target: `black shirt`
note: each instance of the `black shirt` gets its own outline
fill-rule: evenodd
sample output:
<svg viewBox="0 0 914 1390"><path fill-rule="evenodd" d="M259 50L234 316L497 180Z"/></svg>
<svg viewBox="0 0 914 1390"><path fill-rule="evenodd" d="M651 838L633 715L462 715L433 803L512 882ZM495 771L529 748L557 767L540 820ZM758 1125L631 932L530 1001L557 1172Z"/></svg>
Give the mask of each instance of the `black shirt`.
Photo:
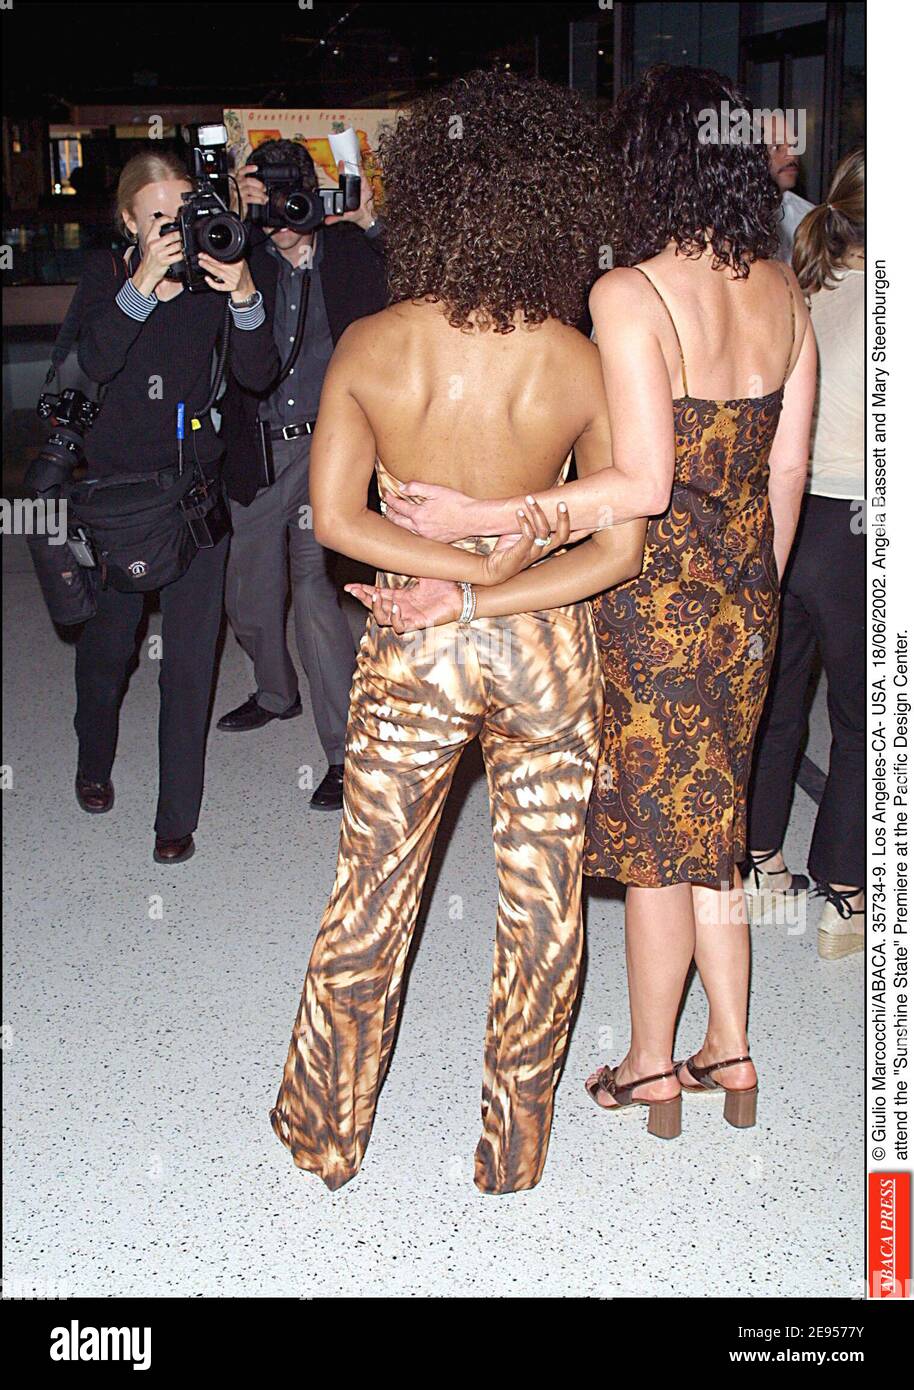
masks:
<svg viewBox="0 0 914 1390"><path fill-rule="evenodd" d="M346 222L319 229L323 244L320 271L321 287L332 340L335 345L349 324L359 318L379 312L387 303L383 232L380 225L372 235ZM255 441L255 422L268 389L247 387L236 371L229 379L219 406L222 416L222 436L227 448L223 475L231 498L245 505L251 502L264 482L263 467ZM278 269L276 257L268 251L264 238L253 238L249 261L253 280L263 295L266 314L272 320L276 297Z"/></svg>
<svg viewBox="0 0 914 1390"><path fill-rule="evenodd" d="M277 263L277 279L273 312L273 336L282 362L291 350L297 328L302 295L307 293L307 310L301 346L297 360L284 379L261 406L260 417L268 419L273 428L316 419L323 381L334 347L324 297L321 277L324 237L319 229L315 234L312 265L295 268L270 241L265 250Z"/></svg>
<svg viewBox="0 0 914 1390"><path fill-rule="evenodd" d="M146 321L133 319L114 301L127 276L121 256L106 250L89 252L77 293L80 297L78 360L89 379L106 386L99 417L86 436L86 457L91 477L114 472L149 471L173 464L177 458L176 423L178 402L185 402L185 456L205 462L216 460L224 450L208 414L200 419L201 429L191 432L191 417L204 405L210 394L214 351L224 321L226 296L215 291L182 292L170 300L159 301ZM271 383L280 365L268 320L248 332L230 325L229 370L239 384L252 391L263 391Z"/></svg>

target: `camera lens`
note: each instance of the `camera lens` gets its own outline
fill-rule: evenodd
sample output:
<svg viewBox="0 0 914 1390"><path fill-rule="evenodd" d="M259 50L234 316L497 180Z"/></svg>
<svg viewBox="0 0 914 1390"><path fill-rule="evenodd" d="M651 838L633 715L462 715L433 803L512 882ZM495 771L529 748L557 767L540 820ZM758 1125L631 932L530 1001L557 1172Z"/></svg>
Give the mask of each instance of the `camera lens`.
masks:
<svg viewBox="0 0 914 1390"><path fill-rule="evenodd" d="M59 425L52 433L26 471L24 481L26 488L36 492L43 492L53 487L59 487L72 477L74 468L83 462L83 439L81 433Z"/></svg>
<svg viewBox="0 0 914 1390"><path fill-rule="evenodd" d="M229 229L223 225L210 226L208 237L208 242L211 252L224 251L228 248L231 242L231 233Z"/></svg>
<svg viewBox="0 0 914 1390"><path fill-rule="evenodd" d="M201 248L218 261L227 263L239 260L245 248L247 238L243 224L232 214L217 214L208 219L200 235Z"/></svg>
<svg viewBox="0 0 914 1390"><path fill-rule="evenodd" d="M308 192L303 191L291 193L285 197L282 212L286 222L291 228L301 230L308 230L319 223L322 219L322 212L318 196Z"/></svg>

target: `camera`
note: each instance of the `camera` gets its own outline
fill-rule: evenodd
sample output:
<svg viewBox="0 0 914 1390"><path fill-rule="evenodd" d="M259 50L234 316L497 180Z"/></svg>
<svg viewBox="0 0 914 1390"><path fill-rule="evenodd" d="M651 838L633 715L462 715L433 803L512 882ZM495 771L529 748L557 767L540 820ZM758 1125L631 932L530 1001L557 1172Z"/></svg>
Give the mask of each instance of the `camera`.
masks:
<svg viewBox="0 0 914 1390"><path fill-rule="evenodd" d="M202 251L223 264L238 261L247 249L247 231L241 219L229 209L217 190L218 183L224 183L227 189L228 170L225 146L226 134L224 126L208 126L199 128L198 143L193 150L195 192L182 195L182 206L175 221L161 223L158 235L180 231L183 259L168 268L165 278L182 281L190 292L210 289L198 258Z"/></svg>
<svg viewBox="0 0 914 1390"><path fill-rule="evenodd" d="M41 393L37 407L38 417L52 420L53 430L25 475L25 486L40 493L61 485L70 479L74 469L84 461L83 445L85 432L96 422L101 406L91 401L79 390L67 388L56 395L52 393Z"/></svg>
<svg viewBox="0 0 914 1390"><path fill-rule="evenodd" d="M361 180L359 174L341 174L337 188L303 189L301 170L293 164L264 164L258 166L256 177L265 185L268 196L267 205L252 204L247 214L252 225L273 228L289 228L299 232L307 232L320 225L327 217L358 209L361 195Z"/></svg>

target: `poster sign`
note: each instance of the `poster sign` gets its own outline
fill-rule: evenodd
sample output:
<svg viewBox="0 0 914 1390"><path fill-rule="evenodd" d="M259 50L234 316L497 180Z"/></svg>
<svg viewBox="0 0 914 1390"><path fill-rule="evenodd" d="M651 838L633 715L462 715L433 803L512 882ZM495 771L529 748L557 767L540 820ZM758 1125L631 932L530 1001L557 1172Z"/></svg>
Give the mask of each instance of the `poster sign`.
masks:
<svg viewBox="0 0 914 1390"><path fill-rule="evenodd" d="M351 126L357 134L365 176L377 181L377 142L381 129L392 124L398 115L397 110L328 108L322 109L235 108L224 110L224 123L227 129L229 150L233 153L236 168L240 168L258 145L270 140L287 139L305 145L313 159L321 187L337 185L338 175L328 136Z"/></svg>

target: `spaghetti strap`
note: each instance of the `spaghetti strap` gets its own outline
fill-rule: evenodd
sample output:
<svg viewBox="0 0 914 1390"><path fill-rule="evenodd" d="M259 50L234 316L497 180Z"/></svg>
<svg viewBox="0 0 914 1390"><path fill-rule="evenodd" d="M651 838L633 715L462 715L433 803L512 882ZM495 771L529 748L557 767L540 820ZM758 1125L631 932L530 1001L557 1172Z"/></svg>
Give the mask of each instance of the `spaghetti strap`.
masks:
<svg viewBox="0 0 914 1390"><path fill-rule="evenodd" d="M683 395L688 397L688 387L685 362L681 341L676 324L668 305L656 284L648 274L638 266L631 267L642 275L652 287L663 305L675 334L680 358L683 387Z"/></svg>
<svg viewBox="0 0 914 1390"><path fill-rule="evenodd" d="M785 384L789 373L791 360L794 348L796 327L796 317L795 300L786 267L781 261L776 261L784 279L788 294L791 318L790 341L782 386Z"/></svg>

